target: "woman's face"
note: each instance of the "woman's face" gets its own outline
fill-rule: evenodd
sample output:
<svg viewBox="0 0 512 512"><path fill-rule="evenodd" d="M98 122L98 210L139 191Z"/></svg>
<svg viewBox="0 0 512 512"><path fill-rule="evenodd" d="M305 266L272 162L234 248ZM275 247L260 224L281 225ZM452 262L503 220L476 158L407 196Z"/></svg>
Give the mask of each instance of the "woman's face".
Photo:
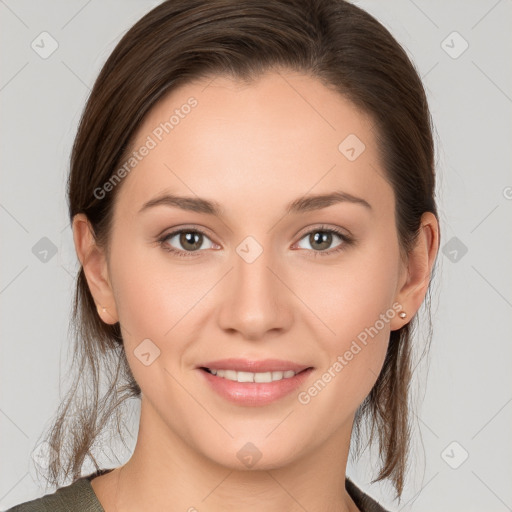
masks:
<svg viewBox="0 0 512 512"><path fill-rule="evenodd" d="M133 144L134 160L127 163L115 207L107 275L114 294L108 308L111 319L120 321L128 362L142 392L141 432L158 437L164 454L178 440L215 463L234 468L248 467L251 455L260 468L274 468L349 438L355 411L372 388L383 365L390 332L406 323L398 315L401 289L407 273L400 260L394 212L394 196L379 159L371 120L338 94L312 78L290 72L268 73L249 86L222 77L188 84L172 92L147 115ZM307 372L272 383L236 383L229 378L251 379L253 374L229 372L227 378L208 374L201 366L254 371L263 382L286 364ZM169 199L147 204L166 195L190 198L180 202ZM217 204L218 215L212 213L202 200ZM337 194L337 199L316 199L312 197ZM269 365L267 359L286 361ZM231 365L223 359L240 359Z"/></svg>

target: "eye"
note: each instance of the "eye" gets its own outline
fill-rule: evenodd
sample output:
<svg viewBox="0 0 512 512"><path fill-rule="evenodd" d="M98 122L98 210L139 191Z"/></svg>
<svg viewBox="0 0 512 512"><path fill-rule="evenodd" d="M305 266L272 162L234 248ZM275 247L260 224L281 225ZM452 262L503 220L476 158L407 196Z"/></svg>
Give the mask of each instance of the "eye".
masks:
<svg viewBox="0 0 512 512"><path fill-rule="evenodd" d="M314 256L322 255L321 256L333 254L343 250L354 242L353 238L337 229L322 226L308 232L301 240L305 240L312 248ZM341 242L332 249L326 250L333 244L333 236L341 239Z"/></svg>
<svg viewBox="0 0 512 512"><path fill-rule="evenodd" d="M202 247L205 238L209 240L206 233L196 228L192 229L181 229L165 235L158 240L163 249L169 252L175 253L177 255L186 257L195 256L194 253L199 251ZM168 245L175 239L175 243L182 247L184 249L172 247ZM211 246L205 248L212 248L213 243L210 240Z"/></svg>

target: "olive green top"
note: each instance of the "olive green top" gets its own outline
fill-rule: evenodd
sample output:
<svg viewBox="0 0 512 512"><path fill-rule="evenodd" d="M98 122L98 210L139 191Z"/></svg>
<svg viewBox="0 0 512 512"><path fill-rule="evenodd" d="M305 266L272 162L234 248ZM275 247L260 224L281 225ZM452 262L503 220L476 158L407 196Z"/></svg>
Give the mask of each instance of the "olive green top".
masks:
<svg viewBox="0 0 512 512"><path fill-rule="evenodd" d="M70 485L59 488L52 494L48 494L40 498L19 504L6 512L105 512L96 495L91 485L90 481L95 477L110 471L113 469L103 469L78 479ZM346 477L346 489L361 512L388 512L379 503L363 492L350 480Z"/></svg>

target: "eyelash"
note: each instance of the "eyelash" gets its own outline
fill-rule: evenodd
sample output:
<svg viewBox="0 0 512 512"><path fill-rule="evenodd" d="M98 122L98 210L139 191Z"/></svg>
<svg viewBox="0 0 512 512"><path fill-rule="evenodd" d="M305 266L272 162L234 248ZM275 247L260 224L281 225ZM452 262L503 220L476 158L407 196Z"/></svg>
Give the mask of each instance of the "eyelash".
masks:
<svg viewBox="0 0 512 512"><path fill-rule="evenodd" d="M335 228L329 228L325 226L320 226L304 234L300 239L301 240L308 235L319 232L336 234L343 242L335 248L325 251L313 251L313 257L322 256L329 256L345 250L346 247L354 244L355 240L353 237L346 234ZM157 240L161 247L166 251L174 254L179 257L195 257L199 251L181 251L165 245L166 241L178 234L185 233L199 233L209 238L207 233L197 228L185 228L166 234Z"/></svg>

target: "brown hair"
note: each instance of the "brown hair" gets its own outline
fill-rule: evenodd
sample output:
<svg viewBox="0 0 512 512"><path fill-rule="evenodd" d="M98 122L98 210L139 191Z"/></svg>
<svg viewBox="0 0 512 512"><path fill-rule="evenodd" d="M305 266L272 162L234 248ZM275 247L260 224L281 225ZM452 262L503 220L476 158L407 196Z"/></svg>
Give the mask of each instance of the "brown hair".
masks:
<svg viewBox="0 0 512 512"><path fill-rule="evenodd" d="M85 107L73 148L68 185L69 217L84 212L93 227L97 243L107 249L115 200L122 183L100 200L93 192L111 178L129 149L137 129L150 109L170 91L194 79L223 74L249 82L263 72L274 69L287 69L308 74L337 91L372 118L386 177L394 190L396 202L396 223L402 256L407 256L419 231L421 215L429 210L437 217L435 194L434 148L430 114L421 80L406 53L384 26L363 10L342 0L168 0L149 12L126 33L103 66ZM72 321L75 337L73 360L78 372L48 434L50 451L47 477L52 485L60 485L60 476L79 478L85 458L89 456L99 470L92 453L95 442L111 420L121 435L120 405L130 398L139 398L141 390L132 375L125 356L119 323L109 326L100 320L82 268L78 273ZM390 478L399 498L402 494L410 437L408 390L412 374L411 335L416 321L414 317L410 322L391 334L384 366L373 388L358 410L354 424L358 446L361 421L366 418L371 427L369 444L378 433L381 468L375 481ZM101 377L108 379L105 390L100 394Z"/></svg>

